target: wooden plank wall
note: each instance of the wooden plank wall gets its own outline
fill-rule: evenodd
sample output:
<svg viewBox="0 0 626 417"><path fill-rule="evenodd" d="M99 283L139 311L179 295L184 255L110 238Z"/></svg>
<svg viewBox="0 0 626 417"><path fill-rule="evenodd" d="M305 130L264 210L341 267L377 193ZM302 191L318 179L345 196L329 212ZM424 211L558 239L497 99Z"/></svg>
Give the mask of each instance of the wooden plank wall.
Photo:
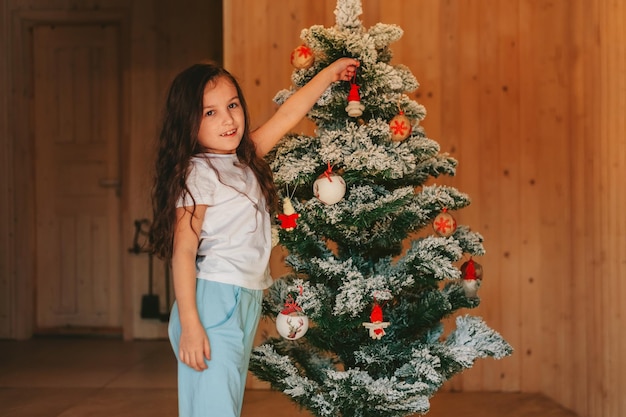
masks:
<svg viewBox="0 0 626 417"><path fill-rule="evenodd" d="M624 117L625 106L624 7L619 1L589 0L419 0L362 0L366 28L378 22L397 24L405 30L404 36L394 47L394 61L409 66L422 86L414 96L429 112L423 124L429 136L460 161L457 177L438 181L453 185L472 196L473 205L456 214L457 219L484 234L488 254L480 260L486 269L481 308L473 310L514 344L516 354L502 361L483 360L447 385L450 390L490 390L542 392L583 416L626 416L626 361L622 358L626 337L619 329L625 312L621 298L626 294L622 280L626 261L624 220L619 211L626 202L621 184L626 175ZM282 0L279 7L272 1L225 0L225 65L241 80L256 125L271 115L275 108L270 99L290 82L289 53L300 42L299 31L314 24L333 25L335 1ZM279 250L272 266L278 271L282 254ZM297 129L311 131L305 123Z"/></svg>
<svg viewBox="0 0 626 417"><path fill-rule="evenodd" d="M620 1L592 1L576 0L571 11L572 28L573 48L571 119L573 142L571 154L573 165L570 175L572 180L572 266L574 290L571 306L572 320L573 379L577 382L571 397L575 409L586 410L588 416L626 416L626 382L626 337L623 332L626 315L626 305L623 301L626 290L626 224L620 212L625 205L626 148L626 5Z"/></svg>
<svg viewBox="0 0 626 417"><path fill-rule="evenodd" d="M6 180L0 182L0 248L2 255L0 255L0 337L8 337L13 329L11 313L13 288L11 265L9 260L14 256L9 233L12 214L10 200L6 198L9 194L9 185L12 180L11 166L9 162L12 149L9 140L0 140L0 177ZM0 65L0 135L8 138L8 114L3 110L8 108L9 100L8 65ZM8 25L0 25L0 51L8 51ZM7 6L3 1L0 5L0 22L7 22Z"/></svg>

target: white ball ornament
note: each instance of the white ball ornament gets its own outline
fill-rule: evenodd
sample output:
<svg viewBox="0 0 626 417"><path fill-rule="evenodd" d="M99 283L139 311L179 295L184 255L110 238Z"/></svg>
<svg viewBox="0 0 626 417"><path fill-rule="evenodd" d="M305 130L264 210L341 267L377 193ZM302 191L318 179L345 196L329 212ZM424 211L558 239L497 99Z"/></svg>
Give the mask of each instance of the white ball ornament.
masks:
<svg viewBox="0 0 626 417"><path fill-rule="evenodd" d="M276 316L276 327L279 334L284 338L290 340L295 340L301 338L307 332L309 325L309 320L307 316L302 313L298 312L287 313L281 312Z"/></svg>
<svg viewBox="0 0 626 417"><path fill-rule="evenodd" d="M313 183L313 192L316 198L328 205L334 204L340 201L344 196L346 192L346 184L344 179L340 175L334 174L323 174Z"/></svg>

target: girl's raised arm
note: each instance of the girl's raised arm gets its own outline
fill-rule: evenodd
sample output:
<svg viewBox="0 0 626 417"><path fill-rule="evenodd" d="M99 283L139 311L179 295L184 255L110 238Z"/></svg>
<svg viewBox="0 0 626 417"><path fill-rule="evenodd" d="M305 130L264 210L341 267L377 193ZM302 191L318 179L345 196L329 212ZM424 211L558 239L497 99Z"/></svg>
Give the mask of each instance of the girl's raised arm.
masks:
<svg viewBox="0 0 626 417"><path fill-rule="evenodd" d="M262 157L269 152L280 139L302 119L332 82L341 80L348 81L353 77L359 62L351 58L340 58L322 70L304 86L298 90L283 103L269 120L251 133L251 138L255 142L258 155Z"/></svg>

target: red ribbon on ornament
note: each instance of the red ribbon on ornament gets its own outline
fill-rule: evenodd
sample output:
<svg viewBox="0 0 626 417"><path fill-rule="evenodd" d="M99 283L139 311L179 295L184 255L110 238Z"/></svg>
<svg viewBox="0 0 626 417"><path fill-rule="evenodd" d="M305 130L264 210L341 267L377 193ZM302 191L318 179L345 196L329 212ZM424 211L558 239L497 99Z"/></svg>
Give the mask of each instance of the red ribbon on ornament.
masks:
<svg viewBox="0 0 626 417"><path fill-rule="evenodd" d="M326 176L330 183L331 181L332 183L331 173L332 175L332 167L329 161L328 163L328 167L326 171L325 171L323 175Z"/></svg>
<svg viewBox="0 0 626 417"><path fill-rule="evenodd" d="M288 314L296 312L300 312L303 310L302 309L293 298L292 294L288 294L287 299L284 304L284 308L281 312L284 314ZM299 294L302 295L303 291L303 287L299 285Z"/></svg>

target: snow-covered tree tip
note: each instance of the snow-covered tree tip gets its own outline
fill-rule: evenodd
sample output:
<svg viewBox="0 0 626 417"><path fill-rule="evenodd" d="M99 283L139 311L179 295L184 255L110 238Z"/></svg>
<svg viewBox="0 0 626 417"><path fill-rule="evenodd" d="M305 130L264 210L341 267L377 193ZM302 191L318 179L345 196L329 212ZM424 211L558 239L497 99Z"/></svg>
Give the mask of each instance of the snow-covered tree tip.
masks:
<svg viewBox="0 0 626 417"><path fill-rule="evenodd" d="M334 13L336 17L336 25L339 30L345 30L358 29L362 27L359 17L363 12L360 0L338 0Z"/></svg>

